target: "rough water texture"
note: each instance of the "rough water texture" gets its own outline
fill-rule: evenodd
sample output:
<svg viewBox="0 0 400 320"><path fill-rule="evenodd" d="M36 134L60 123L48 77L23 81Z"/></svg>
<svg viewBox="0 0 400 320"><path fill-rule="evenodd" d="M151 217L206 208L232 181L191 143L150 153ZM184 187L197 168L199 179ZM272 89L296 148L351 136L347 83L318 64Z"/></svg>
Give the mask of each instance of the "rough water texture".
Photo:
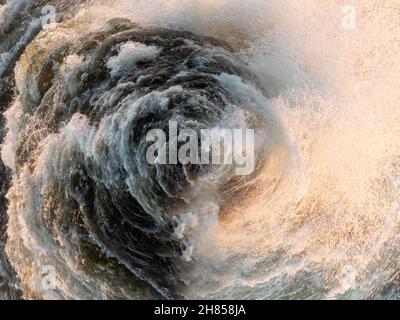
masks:
<svg viewBox="0 0 400 320"><path fill-rule="evenodd" d="M148 298L283 299L399 298L399 268L400 182L399 107L400 7L395 0L354 1L357 14L356 30L344 29L342 1L297 0L253 1L250 6L240 1L149 0L87 1L44 1L12 0L0 6L0 105L1 117L0 204L0 297L6 299L144 299ZM167 131L171 119L182 129L253 128L256 132L256 171L248 177L235 176L233 166L194 165L150 165L146 160L146 132L155 128ZM55 6L57 22L42 28L43 6ZM43 281L55 274L51 289Z"/></svg>
<svg viewBox="0 0 400 320"><path fill-rule="evenodd" d="M179 271L186 266L179 260L187 245L175 236L173 209L189 205L196 181L206 178L214 170L210 166L180 165L149 165L146 159L146 150L151 143L146 141L146 133L153 129L162 129L167 133L170 120L176 121L181 129L195 129L200 135L200 130L218 126L227 115L241 112L239 101L225 89L218 78L221 74L252 82L249 73L223 42L185 32L154 28L141 28L128 20L116 18L106 23L102 31L88 34L81 38L58 40L46 43L54 31L50 30L30 43L15 69L19 95L12 108L19 115L11 120L19 127L18 140L8 135L3 151L8 167L13 167L15 183L8 196L14 202L24 201L23 207L9 203L9 235L7 252L19 275L24 296L32 298L42 297L40 291L32 284L45 267L57 265L56 271L67 287L50 294L60 298L143 298L155 296L170 298L178 297L177 289L180 284ZM262 120L261 111L248 109L249 115L244 116L243 121L256 123ZM135 55L135 45L129 54L122 52L129 43L139 45L143 53L130 62L129 57ZM8 147L15 149L15 157L11 160L4 154ZM20 238L20 232L29 233L28 240ZM73 29L72 25L60 23L60 28ZM35 235L27 230L33 226ZM233 176L223 183L230 183ZM142 48L150 48L149 54ZM212 188L223 188L216 184Z"/></svg>
<svg viewBox="0 0 400 320"><path fill-rule="evenodd" d="M59 13L58 20L61 21L75 14L76 10L83 1L76 1L67 5L65 1L55 1L51 2L45 1L5 1L0 2L4 9L0 22L0 112L4 112L11 103L15 93L15 85L14 70L15 64L24 50L26 46L35 36L41 30L42 26L39 20L43 6L50 4L56 7ZM17 279L4 253L4 251L0 249L0 297L7 299L16 299L20 297L21 293ZM7 214L7 201L5 197L7 191L10 185L10 170L3 163L0 158L0 247L4 249L4 246L7 238L6 234ZM4 117L0 117L0 142L4 141L5 131L5 124Z"/></svg>

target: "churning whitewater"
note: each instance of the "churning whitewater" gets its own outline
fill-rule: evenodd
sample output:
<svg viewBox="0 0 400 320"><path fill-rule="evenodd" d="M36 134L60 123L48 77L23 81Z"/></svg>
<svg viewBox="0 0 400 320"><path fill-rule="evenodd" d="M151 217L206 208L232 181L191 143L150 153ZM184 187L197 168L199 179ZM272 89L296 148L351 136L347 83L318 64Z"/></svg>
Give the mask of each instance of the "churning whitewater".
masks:
<svg viewBox="0 0 400 320"><path fill-rule="evenodd" d="M190 0L86 0L10 0L0 5L0 119L1 158L0 165L0 299L287 299L400 298L400 268L400 89L400 4L394 0L352 1L354 11L345 9L343 1L291 0L258 1ZM247 175L238 175L235 164L185 163L150 163L146 157L150 144L147 133L157 129L167 133L166 152L171 152L173 136L167 134L171 123L198 134L211 129L254 130L254 169ZM348 27L349 13L354 20Z"/></svg>

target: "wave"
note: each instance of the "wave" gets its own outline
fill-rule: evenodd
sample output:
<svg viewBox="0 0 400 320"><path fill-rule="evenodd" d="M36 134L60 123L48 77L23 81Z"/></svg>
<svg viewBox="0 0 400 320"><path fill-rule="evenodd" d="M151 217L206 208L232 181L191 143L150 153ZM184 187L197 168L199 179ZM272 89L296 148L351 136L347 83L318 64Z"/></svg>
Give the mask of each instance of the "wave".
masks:
<svg viewBox="0 0 400 320"><path fill-rule="evenodd" d="M112 6L106 1L80 1L72 6L66 1L14 1L1 7L0 70L2 74L0 99L5 110L5 135L1 150L2 161L10 170L1 169L6 195L2 216L7 225L3 242L8 262L4 268L10 296L57 299L239 298L244 299L397 298L398 223L399 113L397 103L399 97L397 64L399 50L398 27L400 7L393 1L356 1L356 29L343 27L343 7L340 1L254 1L250 7L238 1L116 1ZM233 165L190 164L151 165L145 157L149 144L145 135L154 128L167 132L170 122L175 120L180 130L191 129L199 134L203 128L251 128L255 130L255 172L248 176L235 176ZM43 5L53 5L58 20L42 29ZM53 275L51 289L46 282Z"/></svg>

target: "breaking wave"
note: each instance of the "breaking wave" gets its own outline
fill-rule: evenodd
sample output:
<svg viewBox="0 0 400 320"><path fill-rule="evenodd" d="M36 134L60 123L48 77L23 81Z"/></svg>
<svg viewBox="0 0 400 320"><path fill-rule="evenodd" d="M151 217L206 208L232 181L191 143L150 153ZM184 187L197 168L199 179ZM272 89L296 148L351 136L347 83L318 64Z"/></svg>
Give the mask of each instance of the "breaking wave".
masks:
<svg viewBox="0 0 400 320"><path fill-rule="evenodd" d="M342 1L252 1L251 7L240 1L141 0L95 1L10 1L0 7L0 101L5 117L0 169L0 208L3 251L0 255L0 293L4 298L94 299L199 298L231 299L396 298L398 294L400 157L399 124L400 5L395 1L353 1L358 14L354 30L344 29ZM250 176L235 176L232 165L148 164L146 133L153 129L167 130L171 120L182 129L247 128L255 129L255 171ZM43 7L54 6L58 20L43 27ZM53 287L44 285L50 274L54 274Z"/></svg>

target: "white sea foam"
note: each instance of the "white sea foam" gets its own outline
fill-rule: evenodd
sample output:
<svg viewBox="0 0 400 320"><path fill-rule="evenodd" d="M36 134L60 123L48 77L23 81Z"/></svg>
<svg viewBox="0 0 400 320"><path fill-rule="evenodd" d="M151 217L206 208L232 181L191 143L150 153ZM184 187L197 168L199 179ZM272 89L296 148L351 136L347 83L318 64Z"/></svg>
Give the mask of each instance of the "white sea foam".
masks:
<svg viewBox="0 0 400 320"><path fill-rule="evenodd" d="M110 58L107 63L107 66L110 70L112 76L116 75L124 71L129 71L135 69L138 62L152 60L156 58L160 51L160 49L156 47L152 46L147 46L140 43L130 41L120 46L118 55Z"/></svg>

